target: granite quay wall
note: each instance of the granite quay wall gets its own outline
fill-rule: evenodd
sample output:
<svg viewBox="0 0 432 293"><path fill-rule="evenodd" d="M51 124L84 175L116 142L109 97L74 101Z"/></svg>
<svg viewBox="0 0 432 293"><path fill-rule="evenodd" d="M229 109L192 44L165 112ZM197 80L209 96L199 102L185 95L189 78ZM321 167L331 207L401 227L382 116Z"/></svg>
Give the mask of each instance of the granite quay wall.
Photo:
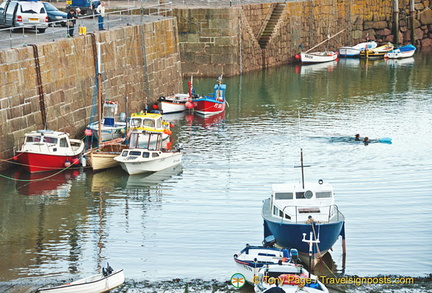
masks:
<svg viewBox="0 0 432 293"><path fill-rule="evenodd" d="M370 0L355 1L349 0L316 0L273 3L259 3L220 7L173 7L172 15L176 17L178 22L179 40L183 75L216 76L222 73L226 75L237 75L245 72L293 62L295 56L301 49L308 50L334 34L341 33L315 49L316 51L331 50L371 39L381 43L395 41L393 30L394 24L393 0L384 0L380 1ZM414 16L415 45L419 47L432 47L432 13L430 0L416 0ZM399 40L401 44L411 43L411 17L409 1L399 0ZM260 44L266 26L273 26L267 44ZM278 17L274 18L271 13L282 7L283 11Z"/></svg>
<svg viewBox="0 0 432 293"><path fill-rule="evenodd" d="M180 56L178 44L176 19L166 18L161 20L134 26L130 26L74 38L64 39L54 42L37 44L37 55L31 46L0 51L0 71L2 75L0 82L0 148L1 168L9 167L10 163L2 161L12 157L14 148L22 142L22 138L26 132L43 128L43 118L44 112L40 110L45 108L46 124L48 129L68 132L73 137L83 137L83 131L90 120L91 114L96 115L97 79L96 69L97 51L97 44L100 43L101 61L101 81L102 98L118 101L120 111L125 112L125 98L128 97L127 110L136 112L144 109L146 101L145 97L151 98L182 91L182 82ZM40 75L37 74L36 61L39 61ZM93 116L93 122L98 117Z"/></svg>

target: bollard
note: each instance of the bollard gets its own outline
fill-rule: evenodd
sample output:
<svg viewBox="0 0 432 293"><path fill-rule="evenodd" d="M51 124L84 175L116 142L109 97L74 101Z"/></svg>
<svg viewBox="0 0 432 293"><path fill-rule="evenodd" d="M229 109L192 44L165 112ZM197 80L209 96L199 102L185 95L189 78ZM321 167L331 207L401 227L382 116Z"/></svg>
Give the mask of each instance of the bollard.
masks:
<svg viewBox="0 0 432 293"><path fill-rule="evenodd" d="M85 37L86 33L86 27L84 26L80 26L79 29L79 35L84 35Z"/></svg>

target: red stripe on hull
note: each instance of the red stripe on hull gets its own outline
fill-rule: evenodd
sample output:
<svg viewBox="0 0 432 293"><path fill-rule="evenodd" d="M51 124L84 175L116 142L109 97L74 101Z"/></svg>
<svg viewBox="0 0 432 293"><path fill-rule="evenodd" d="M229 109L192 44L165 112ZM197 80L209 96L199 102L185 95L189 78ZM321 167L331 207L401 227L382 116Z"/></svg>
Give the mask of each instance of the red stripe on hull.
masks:
<svg viewBox="0 0 432 293"><path fill-rule="evenodd" d="M215 114L223 112L225 109L225 103L221 103L209 101L208 100L205 100L201 101L194 101L194 110L199 113L208 114Z"/></svg>
<svg viewBox="0 0 432 293"><path fill-rule="evenodd" d="M21 153L17 153L18 158L18 162L23 165L24 169L29 172L32 173L44 172L49 171L63 169L67 166L65 166L66 161L68 161L72 164L75 159L79 159L79 156L60 156L44 154L30 153L25 152Z"/></svg>

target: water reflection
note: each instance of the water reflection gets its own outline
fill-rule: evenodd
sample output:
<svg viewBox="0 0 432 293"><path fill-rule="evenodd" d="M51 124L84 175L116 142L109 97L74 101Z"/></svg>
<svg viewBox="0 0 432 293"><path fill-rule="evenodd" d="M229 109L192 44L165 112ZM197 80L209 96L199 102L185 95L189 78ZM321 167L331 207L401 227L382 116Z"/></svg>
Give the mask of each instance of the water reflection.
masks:
<svg viewBox="0 0 432 293"><path fill-rule="evenodd" d="M16 189L20 195L25 195L29 196L44 195L51 195L61 197L65 197L69 196L72 185L72 180L77 177L81 175L82 171L78 170L67 170L59 172L30 173L24 170L17 170L13 175L16 182Z"/></svg>
<svg viewBox="0 0 432 293"><path fill-rule="evenodd" d="M338 63L337 61L333 61L329 62L313 64L308 64L296 65L295 70L295 72L303 75L305 74L309 74L313 73L315 74L327 71L328 72L330 72L334 70Z"/></svg>
<svg viewBox="0 0 432 293"><path fill-rule="evenodd" d="M127 182L125 188L130 189L147 187L152 186L156 186L175 175L179 176L182 172L182 168L181 164L156 172L152 173L132 175L128 177Z"/></svg>
<svg viewBox="0 0 432 293"><path fill-rule="evenodd" d="M415 61L415 58L413 57L408 57L410 58L396 59L389 59L385 60L386 64L389 66L413 66Z"/></svg>

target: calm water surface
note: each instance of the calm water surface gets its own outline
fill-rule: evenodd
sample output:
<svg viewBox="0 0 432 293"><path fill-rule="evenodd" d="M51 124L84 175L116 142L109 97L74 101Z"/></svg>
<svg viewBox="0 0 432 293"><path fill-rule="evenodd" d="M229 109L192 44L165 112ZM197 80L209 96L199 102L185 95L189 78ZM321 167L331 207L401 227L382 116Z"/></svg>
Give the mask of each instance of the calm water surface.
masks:
<svg viewBox="0 0 432 293"><path fill-rule="evenodd" d="M17 171L2 173L17 180L0 179L0 281L51 283L55 280L82 277L97 272L107 260L115 268L124 268L127 279L158 281L179 278L190 279L194 278L228 280L236 271L232 257L247 243L260 244L263 237L261 210L262 201L270 195L271 184L300 180L300 171L292 167L299 164L300 147L304 152L305 163L312 166L305 170L307 180L323 180L332 183L336 193L336 202L346 218L347 248L346 273L363 276L392 275L423 276L432 272L429 254L432 247L432 160L430 151L432 143L432 52L419 52L415 58L401 61L379 61L341 60L337 63L303 66L287 66L226 79L229 107L224 115L206 119L183 114L166 117L175 123L174 140L183 144L184 154L182 167L147 176L129 176L119 168L95 174L90 171L75 170L53 175L40 181L41 175L31 175ZM366 146L361 143L347 142L343 137L353 137L356 133L373 138L392 137L393 144L376 143ZM335 272L341 269L341 240L335 244L329 263ZM197 93L209 93L216 79L194 79Z"/></svg>

